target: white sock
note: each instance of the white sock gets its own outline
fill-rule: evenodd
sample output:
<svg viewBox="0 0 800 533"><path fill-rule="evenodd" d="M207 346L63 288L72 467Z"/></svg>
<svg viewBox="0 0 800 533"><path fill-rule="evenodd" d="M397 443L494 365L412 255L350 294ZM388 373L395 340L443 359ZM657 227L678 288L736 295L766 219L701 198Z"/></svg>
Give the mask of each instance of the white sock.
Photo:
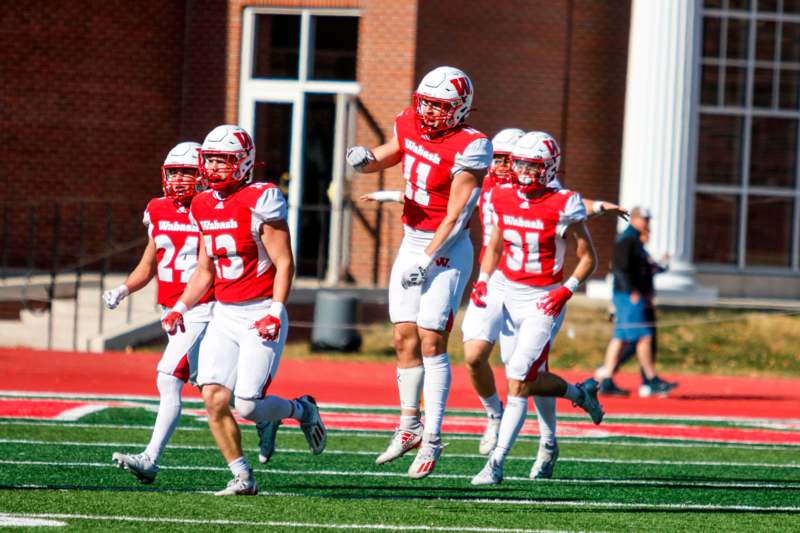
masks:
<svg viewBox="0 0 800 533"><path fill-rule="evenodd" d="M435 441L440 434L451 381L451 371L448 354L445 353L430 357L423 357L425 372L424 387L425 411L425 427L424 432L430 436L430 440Z"/></svg>
<svg viewBox="0 0 800 533"><path fill-rule="evenodd" d="M245 474L249 476L249 467L244 456L240 456L240 457L228 463L228 465L234 477L235 477L241 474Z"/></svg>
<svg viewBox="0 0 800 533"><path fill-rule="evenodd" d="M179 422L182 405L181 395L184 382L175 376L158 372L157 379L157 385L160 395L160 401L157 415L150 441L144 452L153 462L157 462L163 450Z"/></svg>
<svg viewBox="0 0 800 533"><path fill-rule="evenodd" d="M534 401L536 408L540 434L540 442L552 446L556 440L555 436L556 432L556 397L548 397L534 396Z"/></svg>
<svg viewBox="0 0 800 533"><path fill-rule="evenodd" d="M491 396L486 398L482 397L479 397L482 404L487 414L491 418L501 418L503 411L502 403L497 393L495 393Z"/></svg>
<svg viewBox="0 0 800 533"><path fill-rule="evenodd" d="M419 416L401 415L400 420L400 429L417 433L419 433L421 429L421 424Z"/></svg>
<svg viewBox="0 0 800 533"><path fill-rule="evenodd" d="M235 398L235 406L237 410L242 417L255 422L279 421L290 416L299 420L297 410L298 402L287 400L278 396L271 395L260 399L253 399Z"/></svg>
<svg viewBox="0 0 800 533"><path fill-rule="evenodd" d="M401 408L418 410L423 386L425 371L424 365L410 368L397 368L397 379Z"/></svg>
<svg viewBox="0 0 800 533"><path fill-rule="evenodd" d="M565 391L564 397L576 403L580 404L583 398L583 394L581 390L575 385L571 384L567 384L566 393Z"/></svg>
<svg viewBox="0 0 800 533"><path fill-rule="evenodd" d="M526 397L518 397L509 395L507 399L507 404L502 417L499 431L498 442L493 452L493 459L498 463L502 465L506 457L514 443L524 423L527 413L528 403Z"/></svg>

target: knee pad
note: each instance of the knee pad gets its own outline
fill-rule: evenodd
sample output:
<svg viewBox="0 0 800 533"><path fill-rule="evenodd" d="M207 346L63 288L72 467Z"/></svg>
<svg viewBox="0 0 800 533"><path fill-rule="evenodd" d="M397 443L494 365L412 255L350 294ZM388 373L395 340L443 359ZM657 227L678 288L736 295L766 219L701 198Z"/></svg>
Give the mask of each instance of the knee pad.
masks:
<svg viewBox="0 0 800 533"><path fill-rule="evenodd" d="M247 399L236 397L234 403L236 409L241 416L246 419L251 420L255 412L256 408L256 402L251 399Z"/></svg>

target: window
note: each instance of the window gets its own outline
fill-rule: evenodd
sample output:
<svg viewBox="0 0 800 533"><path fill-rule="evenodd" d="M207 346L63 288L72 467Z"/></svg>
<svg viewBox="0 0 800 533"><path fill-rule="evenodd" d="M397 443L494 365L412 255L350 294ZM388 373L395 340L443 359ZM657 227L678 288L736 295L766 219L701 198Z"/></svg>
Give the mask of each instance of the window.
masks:
<svg viewBox="0 0 800 533"><path fill-rule="evenodd" d="M763 268L800 271L800 215L800 184L799 173L800 119L800 0L705 0L703 14L698 129L697 171L696 176L694 261L701 265L717 265L737 269Z"/></svg>

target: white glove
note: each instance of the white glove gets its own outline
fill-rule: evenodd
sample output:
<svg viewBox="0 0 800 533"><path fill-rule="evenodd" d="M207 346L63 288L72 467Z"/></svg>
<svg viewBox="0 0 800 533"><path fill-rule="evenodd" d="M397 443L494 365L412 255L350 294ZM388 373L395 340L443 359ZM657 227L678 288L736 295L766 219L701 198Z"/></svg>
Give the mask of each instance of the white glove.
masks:
<svg viewBox="0 0 800 533"><path fill-rule="evenodd" d="M401 280L401 285L403 289L407 289L413 286L422 285L426 278L427 270L432 260L426 253L421 253L415 262L402 273Z"/></svg>
<svg viewBox="0 0 800 533"><path fill-rule="evenodd" d="M375 158L371 151L365 147L361 146L356 146L347 149L346 158L348 164L356 171L360 171L371 161L375 161Z"/></svg>
<svg viewBox="0 0 800 533"><path fill-rule="evenodd" d="M113 289L107 290L104 292L102 296L104 304L108 309L113 310L129 295L129 291L126 285L123 284Z"/></svg>

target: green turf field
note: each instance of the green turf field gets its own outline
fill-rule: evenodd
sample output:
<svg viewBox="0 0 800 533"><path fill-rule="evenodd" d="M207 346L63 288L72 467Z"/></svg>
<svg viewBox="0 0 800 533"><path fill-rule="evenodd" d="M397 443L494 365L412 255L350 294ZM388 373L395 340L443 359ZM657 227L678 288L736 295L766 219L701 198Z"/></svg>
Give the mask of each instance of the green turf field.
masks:
<svg viewBox="0 0 800 533"><path fill-rule="evenodd" d="M468 481L484 465L475 436L453 435L434 476L414 482L404 475L411 459L406 457L380 468L373 461L387 443L389 433L332 431L324 455L310 456L299 429L281 428L277 452L268 466L257 465L256 434L251 426L242 430L248 457L254 464L262 494L257 497L217 498L209 493L223 488L230 476L202 420L185 416L162 460L162 470L154 485L141 485L128 473L111 467L112 451L139 452L147 442L154 413L140 409L110 409L83 417L80 422L56 422L13 419L0 421L0 522L35 518L66 523L71 529L172 530L199 531L235 530L308 531L331 529L438 531L660 531L672 533L690 531L800 531L800 449L796 446L713 444L635 439L561 438L561 455L553 481L528 481L527 476L537 444L533 438L521 438L506 465L506 480L499 487L473 488Z"/></svg>

